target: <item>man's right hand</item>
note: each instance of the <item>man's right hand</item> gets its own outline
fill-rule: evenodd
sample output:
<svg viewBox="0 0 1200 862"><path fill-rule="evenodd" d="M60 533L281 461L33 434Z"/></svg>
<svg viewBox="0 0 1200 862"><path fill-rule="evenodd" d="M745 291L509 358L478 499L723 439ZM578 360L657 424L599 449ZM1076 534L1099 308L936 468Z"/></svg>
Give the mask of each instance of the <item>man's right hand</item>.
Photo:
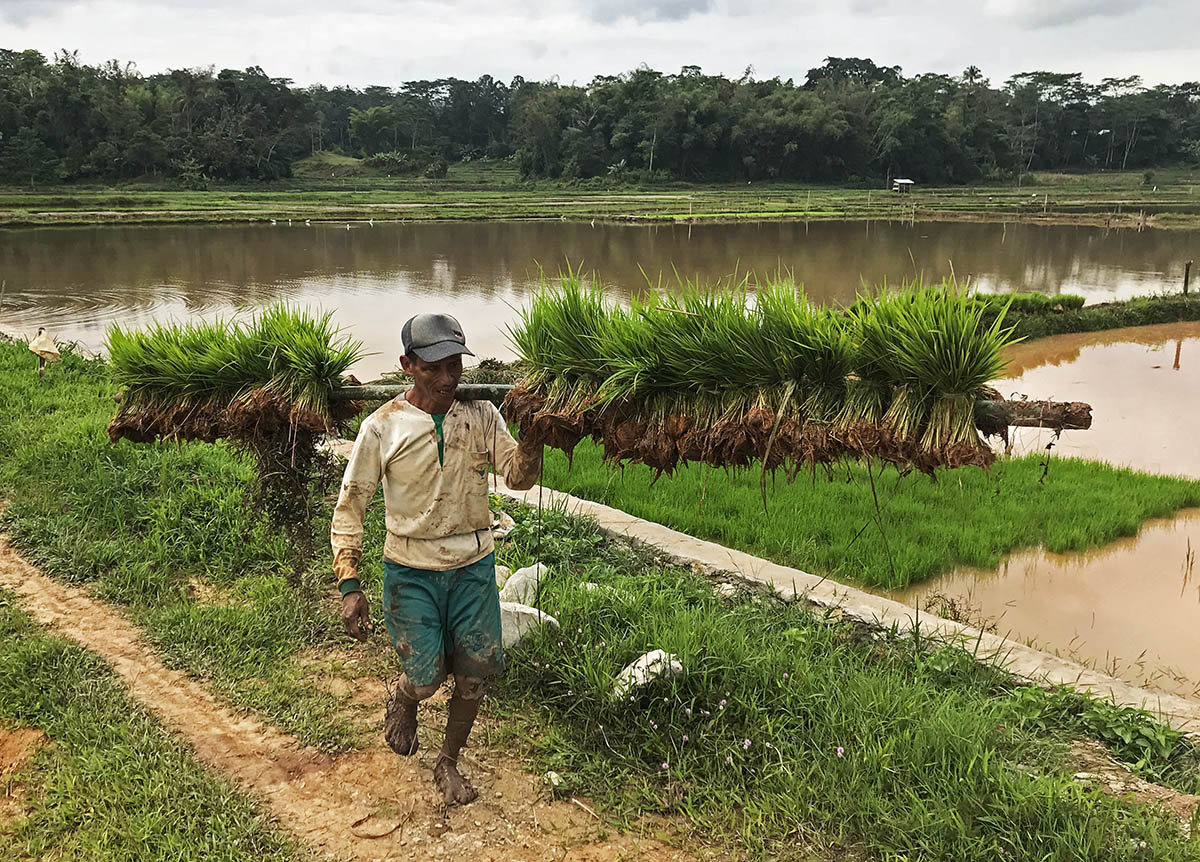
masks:
<svg viewBox="0 0 1200 862"><path fill-rule="evenodd" d="M350 636L362 642L367 640L370 629L370 620L368 604L363 591L353 591L343 596L342 609L342 619L347 632Z"/></svg>

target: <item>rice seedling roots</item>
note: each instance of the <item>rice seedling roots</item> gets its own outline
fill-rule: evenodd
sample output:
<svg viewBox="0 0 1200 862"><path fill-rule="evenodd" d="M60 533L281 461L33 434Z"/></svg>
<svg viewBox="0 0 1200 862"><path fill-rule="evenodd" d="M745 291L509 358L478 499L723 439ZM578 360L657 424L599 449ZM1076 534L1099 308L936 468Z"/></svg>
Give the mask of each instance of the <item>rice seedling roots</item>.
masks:
<svg viewBox="0 0 1200 862"><path fill-rule="evenodd" d="M996 455L984 442L961 441L932 449L924 447L918 436L903 437L881 424L860 423L851 425L804 421L786 415L780 418L772 408L760 405L744 412L730 412L710 425L676 412L657 418L643 416L629 406L610 405L604 409L547 410L544 397L520 384L504 400L505 417L520 426L522 436L570 455L579 441L588 436L603 446L605 459L617 465L624 462L643 463L659 473L671 474L680 462L699 462L716 468L745 468L757 462L770 472L782 468L790 480L806 466L828 465L844 457L877 458L903 468L915 468L931 475L937 467L990 466Z"/></svg>

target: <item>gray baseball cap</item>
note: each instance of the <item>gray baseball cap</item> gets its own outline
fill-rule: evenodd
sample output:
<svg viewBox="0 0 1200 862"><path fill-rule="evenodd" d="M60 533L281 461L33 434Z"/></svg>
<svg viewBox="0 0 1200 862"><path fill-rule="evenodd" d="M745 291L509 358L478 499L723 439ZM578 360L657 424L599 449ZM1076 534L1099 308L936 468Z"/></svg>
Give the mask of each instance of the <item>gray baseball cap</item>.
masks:
<svg viewBox="0 0 1200 862"><path fill-rule="evenodd" d="M467 348L462 328L455 318L446 314L424 313L410 318L403 326L401 335L404 354L413 354L426 362L436 362L457 354L475 355Z"/></svg>

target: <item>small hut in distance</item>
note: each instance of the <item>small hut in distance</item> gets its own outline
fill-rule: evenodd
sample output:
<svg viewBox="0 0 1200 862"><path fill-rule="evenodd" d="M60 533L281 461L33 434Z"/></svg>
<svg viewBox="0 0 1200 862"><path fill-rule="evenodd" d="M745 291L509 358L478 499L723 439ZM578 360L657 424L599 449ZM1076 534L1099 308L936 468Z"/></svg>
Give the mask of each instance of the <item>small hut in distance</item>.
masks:
<svg viewBox="0 0 1200 862"><path fill-rule="evenodd" d="M904 194L910 193L915 186L915 181L907 178L895 178L892 182L892 191Z"/></svg>

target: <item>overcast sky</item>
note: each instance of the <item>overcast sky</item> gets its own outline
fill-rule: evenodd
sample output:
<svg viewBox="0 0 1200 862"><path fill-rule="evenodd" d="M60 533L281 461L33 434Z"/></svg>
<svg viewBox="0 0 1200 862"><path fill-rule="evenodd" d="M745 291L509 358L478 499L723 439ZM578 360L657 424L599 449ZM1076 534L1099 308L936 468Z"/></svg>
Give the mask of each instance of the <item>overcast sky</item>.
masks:
<svg viewBox="0 0 1200 862"><path fill-rule="evenodd" d="M516 5L495 0L289 0L0 0L0 48L35 48L49 56L61 48L78 49L81 60L92 64L111 58L134 62L144 74L189 66L262 67L270 74L305 84L395 85L406 80L491 75L506 82L518 74L530 79L585 83L597 74L616 74L643 64L671 73L691 63L708 72L736 76L751 65L757 78L802 78L827 56L867 56L882 65L901 65L905 74L930 71L955 74L974 63L996 84L1020 70L1080 71L1090 80L1139 74L1149 84L1200 80L1200 0L802 0L770 2L715 0L541 0Z"/></svg>

